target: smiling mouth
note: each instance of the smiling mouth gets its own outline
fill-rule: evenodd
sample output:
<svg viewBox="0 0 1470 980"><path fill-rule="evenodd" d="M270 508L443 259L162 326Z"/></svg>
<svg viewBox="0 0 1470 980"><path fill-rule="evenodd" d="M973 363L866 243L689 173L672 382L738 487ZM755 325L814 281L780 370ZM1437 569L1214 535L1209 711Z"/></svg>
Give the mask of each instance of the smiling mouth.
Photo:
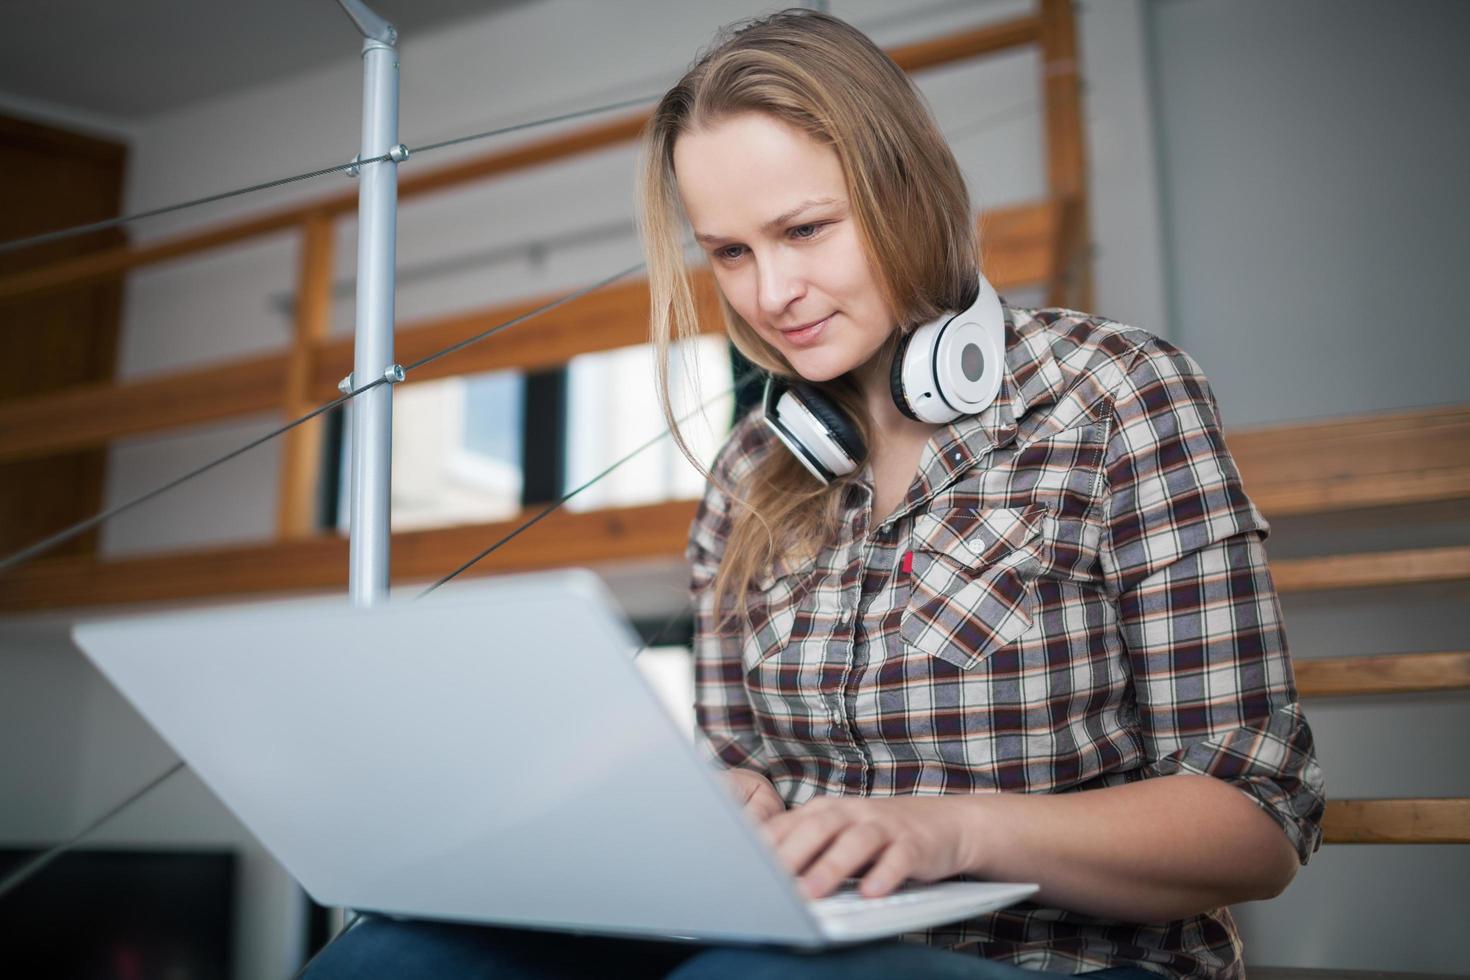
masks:
<svg viewBox="0 0 1470 980"><path fill-rule="evenodd" d="M780 331L784 338L793 343L800 344L813 341L823 330L834 314L830 314L826 317L809 325L793 329L784 329Z"/></svg>

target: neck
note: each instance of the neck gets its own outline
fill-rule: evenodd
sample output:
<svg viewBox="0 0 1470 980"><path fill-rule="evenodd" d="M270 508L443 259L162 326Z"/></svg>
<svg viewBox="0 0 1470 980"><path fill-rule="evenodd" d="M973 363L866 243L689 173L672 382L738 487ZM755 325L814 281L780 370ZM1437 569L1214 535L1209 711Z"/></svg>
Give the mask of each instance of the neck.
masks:
<svg viewBox="0 0 1470 980"><path fill-rule="evenodd" d="M851 373L862 393L873 427L870 452L881 453L884 448L895 444L915 441L924 442L942 426L911 419L901 413L894 402L890 388L890 356L881 351Z"/></svg>

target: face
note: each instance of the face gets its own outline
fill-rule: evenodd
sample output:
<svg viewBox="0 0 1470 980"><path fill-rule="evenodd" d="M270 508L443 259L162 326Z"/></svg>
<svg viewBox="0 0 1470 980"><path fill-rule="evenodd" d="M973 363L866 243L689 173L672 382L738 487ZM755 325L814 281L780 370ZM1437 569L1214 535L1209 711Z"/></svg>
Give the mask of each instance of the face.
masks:
<svg viewBox="0 0 1470 980"><path fill-rule="evenodd" d="M674 144L674 167L682 201L722 294L734 310L807 381L828 381L868 362L894 331L894 319L867 258L849 202L844 175L836 152L764 113L746 113L718 121L712 127L685 133Z"/></svg>

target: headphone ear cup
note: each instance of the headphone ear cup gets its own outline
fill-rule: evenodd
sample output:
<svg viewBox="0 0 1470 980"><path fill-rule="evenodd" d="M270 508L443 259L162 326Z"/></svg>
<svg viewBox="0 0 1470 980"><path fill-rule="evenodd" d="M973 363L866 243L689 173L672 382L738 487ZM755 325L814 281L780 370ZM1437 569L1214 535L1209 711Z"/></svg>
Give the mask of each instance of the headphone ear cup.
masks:
<svg viewBox="0 0 1470 980"><path fill-rule="evenodd" d="M911 330L902 334L891 361L889 378L891 396L895 405L902 415L912 420L920 421L909 405L904 392L902 377L903 367L909 346L915 332Z"/></svg>
<svg viewBox="0 0 1470 980"><path fill-rule="evenodd" d="M830 431L841 450L856 463L860 463L866 456L866 447L861 433L841 409L820 391L804 382L798 382L788 390Z"/></svg>
<svg viewBox="0 0 1470 980"><path fill-rule="evenodd" d="M968 308L958 313L948 313L915 328L903 337L890 368L890 387L896 407L907 417L932 424L945 424L965 415L977 415L997 398L1005 369L1005 314L1003 305L992 286L981 275L979 293Z"/></svg>

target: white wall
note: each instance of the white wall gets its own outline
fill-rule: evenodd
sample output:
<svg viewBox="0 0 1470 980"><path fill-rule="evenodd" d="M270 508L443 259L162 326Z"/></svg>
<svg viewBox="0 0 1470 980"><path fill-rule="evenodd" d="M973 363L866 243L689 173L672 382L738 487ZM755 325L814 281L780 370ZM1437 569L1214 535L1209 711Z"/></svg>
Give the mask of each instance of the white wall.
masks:
<svg viewBox="0 0 1470 980"><path fill-rule="evenodd" d="M1117 0L1083 4L1080 21L1101 312L1172 337L1201 357L1231 424L1461 398L1447 380L1465 337L1423 316L1399 316L1393 335L1423 337L1449 356L1421 358L1429 383L1385 389L1378 344L1361 328L1332 374L1355 385L1317 383L1323 324L1338 331L1342 304L1322 315L1320 286L1291 263L1362 271L1362 240L1386 217L1404 218L1378 238L1377 256L1427 240L1463 259L1463 232L1373 197L1380 177L1407 169L1439 179L1465 154L1447 152L1446 137L1401 127L1390 143L1354 130L1322 152L1288 141L1294 121L1331 109L1327 84L1300 84L1338 65L1337 44L1365 45L1380 32L1361 4L1335 22L1325 2L1278 6ZM412 145L662 88L677 75L718 24L765 8L756 2L644 2L631 19L624 4L545 0L403 40L402 139ZM167 763L167 749L65 643L60 626L0 620L0 688L6 721L0 780L0 841L31 841L61 835ZM357 45L344 30L343 56L318 69L126 127L134 136L126 206L133 211L348 159L356 150L360 92ZM275 302L294 287L295 243L283 236L134 275L128 286L119 374L133 379L283 346L291 328ZM632 152L621 147L458 192L404 203L398 261L404 267L632 219ZM1254 963L1362 966L1366 936L1401 969L1452 970L1431 942L1370 932L1371 915L1436 914L1411 902L1323 916L1321 897L1441 859L1424 848L1401 860L1381 850L1322 852L1283 900L1242 911ZM1029 200L1045 191L1036 57L1027 52L927 73L920 80L959 154L979 207ZM104 553L124 555L217 541L266 538L273 529L277 449L272 445L107 526ZM249 940L238 964L241 977L277 976L294 951L287 880L201 786L178 777L126 823L128 841L235 841L253 862L243 902ZM521 261L403 286L398 299L399 322L581 284L637 260L637 242L615 237ZM110 454L108 498L112 503L234 447L274 422L264 416L116 446ZM1029 4L836 0L830 7L890 45L1005 16ZM1360 722L1378 724L1378 707L1310 705L1333 790L1382 769L1358 764ZM140 240L354 186L335 175L135 226ZM1388 757L1414 750L1415 732L1440 740L1464 724L1463 698L1411 703L1376 750ZM1387 123L1424 97L1422 73L1375 71L1353 91ZM1321 655L1344 648L1328 630L1336 617L1287 603L1296 649ZM1395 312L1442 292L1437 253L1421 257L1425 276L1407 281L1409 263L1395 266ZM1227 85L1232 130L1217 134L1221 82L1196 64L1253 79L1253 103ZM1292 242L1264 269L1251 246L1253 221ZM1281 318L1239 315L1245 306L1290 306L1292 326L1312 339L1281 344ZM402 172L431 169L494 144L413 157ZM337 274L354 269L352 222L342 223ZM1405 644L1418 623L1451 621L1444 609L1398 621ZM350 331L351 301L334 309L334 330ZM1437 21L1422 29L1426 45L1454 35ZM1424 3L1424 20L1448 19L1447 6ZM1345 649L1378 652L1361 630ZM1197 151L1206 138L1216 154L1239 151L1233 163ZM1276 47L1257 35L1274 25L1286 36ZM1323 182L1338 160L1351 160L1350 172ZM1241 171L1263 174L1248 188L1232 184ZM1379 155L1360 164L1365 141ZM1293 540L1283 527L1272 551ZM1169 266L1163 243L1177 243Z"/></svg>
<svg viewBox="0 0 1470 980"><path fill-rule="evenodd" d="M720 24L770 8L761 3L646 1L632 19L625 4L545 0L402 40L402 139L411 146L642 93L656 94L673 81ZM0 620L0 675L7 749L0 757L0 841L34 844L68 834L167 765L173 756L131 708L68 646L63 618ZM358 44L344 28L342 56L312 72L137 122L118 124L9 100L15 108L132 136L125 209L132 212L343 161L357 150L360 103ZM281 348L291 331L278 299L294 287L295 242L283 235L137 273L128 282L118 372L124 381ZM633 150L625 146L465 190L404 202L399 219L401 268L632 220ZM1023 53L929 73L922 80L964 163L978 207L1038 198L1044 190L1036 58ZM98 841L239 847L242 859L239 977L279 977L299 948L300 900L287 878L196 779L182 773L110 825ZM103 553L120 556L201 544L266 538L273 532L278 447L268 445L103 528ZM577 286L637 260L640 249L631 235L552 250L546 256L403 285L398 296L398 322ZM116 445L110 453L107 501L114 504L265 432L276 420L264 415ZM919 39L1023 10L1026 3L854 2L833 4L834 12L861 23L883 20L872 32L882 44ZM355 186L345 177L331 176L134 225L134 240L143 241ZM681 575L633 565L618 589L640 615L650 616L678 601ZM527 138L539 133L416 156L402 167L404 175ZM337 275L349 278L355 265L353 221L344 221L338 238ZM334 331L351 331L351 303L334 308Z"/></svg>
<svg viewBox="0 0 1470 980"><path fill-rule="evenodd" d="M1460 328L1465 260L1470 250L1470 183L1465 177L1470 148L1470 78L1460 48L1470 29L1470 6L1455 0L1422 0L1402 5L1360 0L1311 0L1282 4L1259 0L1157 0L1149 5L1172 292L1170 306L1176 339L1195 354L1212 378L1233 425L1364 412L1465 400L1470 393L1463 366L1470 358L1470 333Z"/></svg>
<svg viewBox="0 0 1470 980"><path fill-rule="evenodd" d="M1470 6L1449 0L1388 4L1357 0L1151 0L1143 12L1150 53L1172 339L1196 356L1211 379L1228 428L1248 424L1405 408L1470 399L1463 366L1470 354L1457 291L1470 253L1470 189L1464 163L1470 153L1470 75L1460 50L1470 28ZM1336 846L1324 846L1280 900L1237 908L1250 964L1463 974L1462 924L1470 920L1470 848L1459 846ZM1470 796L1470 696L1462 694L1313 700L1306 704L1331 797ZM1464 649L1470 591L1460 586L1284 596L1283 606L1294 658ZM1268 547L1273 558L1470 542L1470 513L1461 506L1277 521Z"/></svg>

